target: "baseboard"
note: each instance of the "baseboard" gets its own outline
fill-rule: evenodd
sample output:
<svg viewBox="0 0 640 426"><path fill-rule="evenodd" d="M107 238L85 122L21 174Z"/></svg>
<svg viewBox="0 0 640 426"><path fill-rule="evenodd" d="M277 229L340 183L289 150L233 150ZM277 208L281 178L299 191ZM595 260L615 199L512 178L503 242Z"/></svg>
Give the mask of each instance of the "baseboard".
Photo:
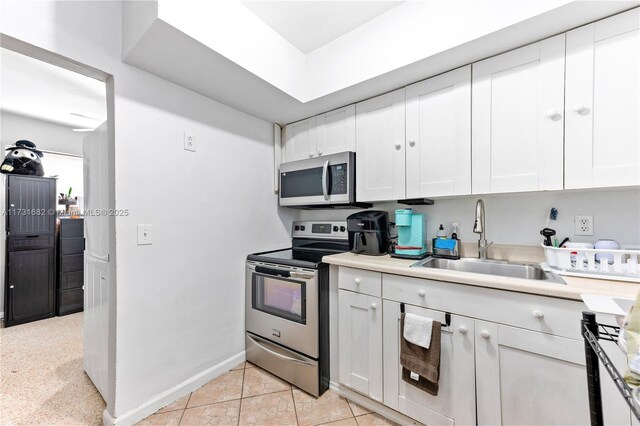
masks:
<svg viewBox="0 0 640 426"><path fill-rule="evenodd" d="M401 425L421 425L423 424L394 410L361 394L350 389L335 382L331 381L330 384L330 389L342 396L380 415Z"/></svg>
<svg viewBox="0 0 640 426"><path fill-rule="evenodd" d="M103 422L105 426L123 426L132 425L151 415L161 408L197 389L208 382L235 367L246 360L245 351L243 351L184 381L170 389L153 397L146 403L118 417L114 417L105 409L103 413Z"/></svg>

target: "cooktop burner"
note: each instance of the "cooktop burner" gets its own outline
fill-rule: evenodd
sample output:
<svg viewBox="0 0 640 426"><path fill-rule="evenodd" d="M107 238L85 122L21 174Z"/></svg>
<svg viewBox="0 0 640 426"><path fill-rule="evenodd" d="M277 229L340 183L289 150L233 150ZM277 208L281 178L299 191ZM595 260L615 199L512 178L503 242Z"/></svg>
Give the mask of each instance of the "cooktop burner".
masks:
<svg viewBox="0 0 640 426"><path fill-rule="evenodd" d="M247 260L305 268L316 269L320 266L323 256L349 251L348 236L346 229L346 222L342 221L332 222L311 222L294 222L292 233L292 247L253 254L248 255Z"/></svg>
<svg viewBox="0 0 640 426"><path fill-rule="evenodd" d="M252 254L246 258L249 260L300 267L307 268L316 269L321 262L323 256L331 254L335 254L335 252L324 252L304 250L299 250L291 248Z"/></svg>

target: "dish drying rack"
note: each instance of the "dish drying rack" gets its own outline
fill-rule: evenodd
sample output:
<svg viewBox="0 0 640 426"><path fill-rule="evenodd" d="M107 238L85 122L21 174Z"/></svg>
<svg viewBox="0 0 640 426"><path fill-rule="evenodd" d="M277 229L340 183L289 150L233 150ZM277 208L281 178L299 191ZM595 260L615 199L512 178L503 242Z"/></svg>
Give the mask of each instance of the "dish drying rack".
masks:
<svg viewBox="0 0 640 426"><path fill-rule="evenodd" d="M582 335L584 339L586 365L591 426L604 426L599 363L603 365L613 380L616 386L627 403L636 419L640 420L640 407L635 403L631 389L600 344L600 340L612 341L617 344L620 331L619 327L601 324L596 321L596 313L585 311L581 323Z"/></svg>
<svg viewBox="0 0 640 426"><path fill-rule="evenodd" d="M623 249L619 250L605 249L565 248L559 248L542 245L545 253L546 263L543 268L558 274L624 281L640 282L640 250ZM596 260L596 255L599 255L600 260ZM612 258L613 264L609 259Z"/></svg>

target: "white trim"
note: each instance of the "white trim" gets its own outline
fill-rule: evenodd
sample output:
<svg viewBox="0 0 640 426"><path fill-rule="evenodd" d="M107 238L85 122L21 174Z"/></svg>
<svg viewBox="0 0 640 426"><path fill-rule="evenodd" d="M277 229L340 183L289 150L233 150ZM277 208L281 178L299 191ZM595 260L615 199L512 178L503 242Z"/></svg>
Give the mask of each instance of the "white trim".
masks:
<svg viewBox="0 0 640 426"><path fill-rule="evenodd" d="M118 417L114 417L105 409L103 412L103 424L107 426L128 425L134 424L142 420L167 405L195 390L217 377L229 371L242 362L246 361L245 350L199 373L171 388L152 397L149 401L138 407L133 409Z"/></svg>
<svg viewBox="0 0 640 426"><path fill-rule="evenodd" d="M335 382L331 381L330 384L330 389L342 396L380 415L401 425L421 425L423 424L402 414L384 405L350 389Z"/></svg>
<svg viewBox="0 0 640 426"><path fill-rule="evenodd" d="M274 192L278 193L279 189L279 180L280 176L279 172L279 168L282 161L282 150L283 138L284 134L283 129L279 125L274 123L274 187Z"/></svg>

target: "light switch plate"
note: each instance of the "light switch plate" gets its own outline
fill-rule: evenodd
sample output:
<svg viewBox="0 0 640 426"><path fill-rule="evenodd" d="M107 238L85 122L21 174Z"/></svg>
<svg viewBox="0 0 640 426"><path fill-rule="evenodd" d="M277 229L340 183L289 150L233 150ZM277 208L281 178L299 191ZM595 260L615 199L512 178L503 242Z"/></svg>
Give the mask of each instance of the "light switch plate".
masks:
<svg viewBox="0 0 640 426"><path fill-rule="evenodd" d="M195 135L191 132L185 132L184 135L184 149L186 150L195 152L196 150L196 139Z"/></svg>
<svg viewBox="0 0 640 426"><path fill-rule="evenodd" d="M152 224L138 224L137 229L137 245L152 245Z"/></svg>

